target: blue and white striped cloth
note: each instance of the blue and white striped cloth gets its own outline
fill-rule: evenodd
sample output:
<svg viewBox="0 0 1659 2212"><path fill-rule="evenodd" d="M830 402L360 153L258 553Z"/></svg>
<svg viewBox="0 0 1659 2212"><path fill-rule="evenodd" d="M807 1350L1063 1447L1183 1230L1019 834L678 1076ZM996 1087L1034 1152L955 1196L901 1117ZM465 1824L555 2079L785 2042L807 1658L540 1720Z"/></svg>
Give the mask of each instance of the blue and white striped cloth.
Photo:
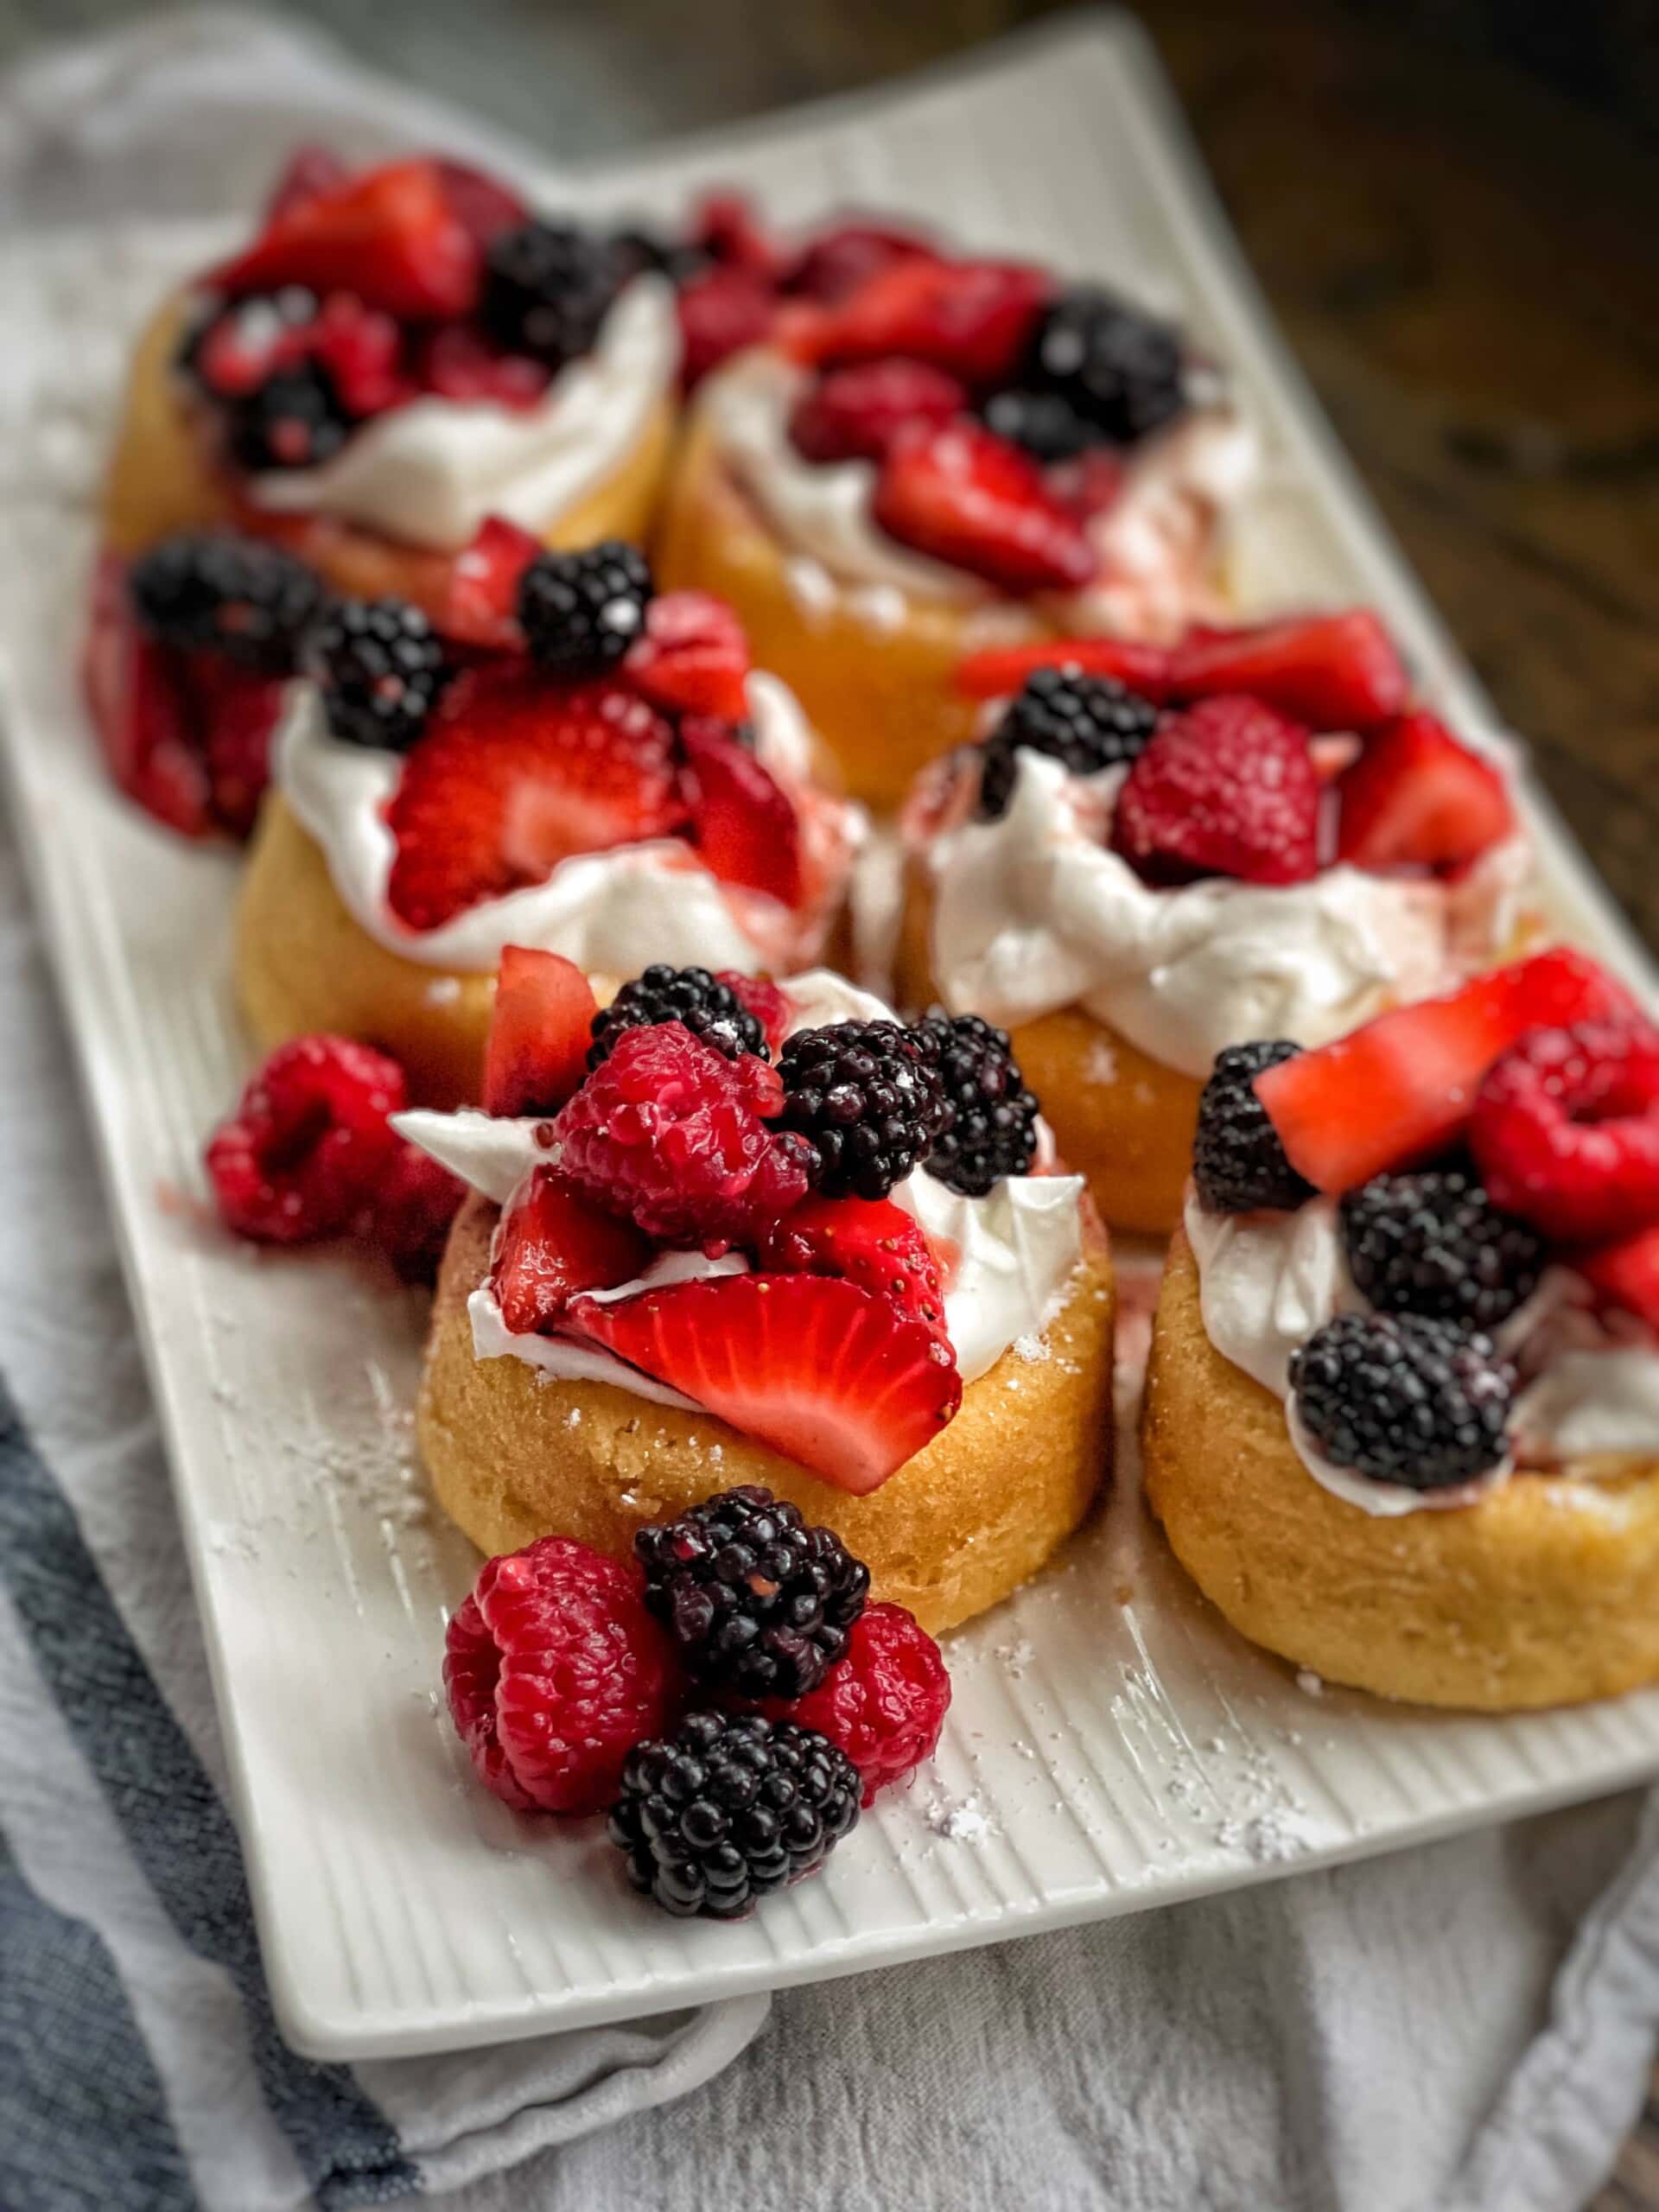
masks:
<svg viewBox="0 0 1659 2212"><path fill-rule="evenodd" d="M465 2212L696 2212L715 2202L858 2212L899 2206L990 2212L1026 2202L1058 2212L1571 2212L1592 2192L1641 2106L1659 2012L1659 1814L1637 1796L1331 1874L779 1998L747 1999L685 2017L438 2059L335 2068L298 2059L276 2035L264 1987L168 1481L71 1068L10 828L0 819L0 2212L292 2212L445 2194ZM251 16L177 16L41 61L0 86L0 216L216 205L253 194L292 138L327 134L365 151L429 138L480 151L486 133L341 66L327 49ZM596 22L591 73L548 89L568 110L603 87L618 56Z"/></svg>

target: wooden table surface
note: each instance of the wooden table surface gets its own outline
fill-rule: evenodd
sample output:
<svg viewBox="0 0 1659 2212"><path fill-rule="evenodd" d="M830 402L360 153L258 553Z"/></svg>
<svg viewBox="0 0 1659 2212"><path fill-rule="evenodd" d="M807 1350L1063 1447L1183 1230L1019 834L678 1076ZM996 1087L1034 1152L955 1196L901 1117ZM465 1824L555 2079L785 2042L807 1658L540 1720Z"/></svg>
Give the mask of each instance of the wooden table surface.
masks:
<svg viewBox="0 0 1659 2212"><path fill-rule="evenodd" d="M1643 15L1578 0L1585 36L1556 42L1557 78L1593 95L1597 73L1620 94L1600 110L1491 50L1515 48L1516 10L1333 0L1148 0L1141 11L1155 35L1253 264L1342 437L1504 715L1531 741L1541 775L1650 943L1659 938L1659 141L1640 137L1642 98L1658 84L1651 45L1626 55L1616 42ZM761 10L749 0L698 0L693 41L683 0L625 0L607 9L503 0L414 0L394 10L310 0L289 10L327 25L367 59L466 101L568 159L868 82L993 35L1044 10L1013 0L807 0ZM38 36L143 12L134 0L0 0L0 63ZM1596 2212L1659 2212L1659 2083Z"/></svg>

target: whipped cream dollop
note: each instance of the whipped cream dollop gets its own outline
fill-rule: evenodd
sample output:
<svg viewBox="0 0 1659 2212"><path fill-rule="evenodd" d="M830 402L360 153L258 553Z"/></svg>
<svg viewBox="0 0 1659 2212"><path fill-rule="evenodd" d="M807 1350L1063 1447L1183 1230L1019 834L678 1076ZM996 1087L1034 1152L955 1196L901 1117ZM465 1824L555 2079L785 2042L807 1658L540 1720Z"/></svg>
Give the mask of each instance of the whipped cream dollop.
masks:
<svg viewBox="0 0 1659 2212"><path fill-rule="evenodd" d="M1206 1076L1219 1049L1255 1037L1287 1037L1309 1046L1332 1040L1391 1003L1430 995L1498 954L1512 934L1531 862L1523 840L1505 840L1453 887L1429 879L1385 878L1340 863L1301 883L1275 887L1214 878L1173 888L1152 888L1107 843L1113 807L1127 770L1118 766L1081 778L1052 758L1020 748L1007 810L996 821L963 820L918 846L933 890L931 941L935 986L950 1010L976 1012L1005 1027L1077 1004L1154 1058L1192 1076Z"/></svg>
<svg viewBox="0 0 1659 2212"><path fill-rule="evenodd" d="M946 1282L945 1324L964 1386L988 1370L1015 1341L1039 1340L1062 1306L1082 1255L1082 1178L1052 1174L1007 1179L982 1198L967 1198L919 1169L893 1190L893 1199L917 1220L933 1243ZM509 1210L522 1184L550 1155L537 1134L548 1127L544 1120L495 1120L475 1109L447 1115L416 1109L395 1117L398 1131L490 1200ZM661 1403L699 1411L693 1401L645 1376L603 1349L572 1337L516 1334L507 1329L488 1281L472 1292L468 1307L476 1357L514 1357L561 1379L605 1381ZM790 1033L840 1021L892 1019L890 1008L830 970L819 969L790 979L782 985L790 1003ZM747 1260L731 1252L714 1261L697 1252L664 1252L639 1278L601 1294L615 1300L668 1283L747 1271Z"/></svg>
<svg viewBox="0 0 1659 2212"><path fill-rule="evenodd" d="M788 429L793 408L810 372L773 351L755 348L707 380L697 402L727 467L791 554L790 588L808 614L854 594L878 630L902 615L906 598L989 609L1001 598L992 586L967 571L909 550L887 535L874 518L876 464L860 460L821 464L808 461L795 447ZM1162 636L1211 608L1206 585L1217 521L1242 499L1258 471L1259 441L1234 408L1219 403L1196 408L1128 455L1120 496L1090 528L1101 560L1100 576L1082 593L1044 601L1064 626Z"/></svg>
<svg viewBox="0 0 1659 2212"><path fill-rule="evenodd" d="M1659 1460L1659 1347L1633 1322L1625 1338L1590 1312L1582 1281L1566 1269L1551 1269L1535 1294L1497 1332L1500 1348L1516 1361L1524 1382L1510 1411L1510 1458L1473 1483L1437 1491L1419 1491L1332 1465L1313 1446L1299 1421L1287 1376L1291 1354L1339 1313L1370 1310L1350 1276L1336 1201L1319 1196L1292 1211L1229 1215L1207 1209L1189 1188L1183 1221L1199 1273L1201 1313L1206 1334L1218 1351L1287 1404L1288 1433L1306 1467L1324 1487L1370 1515L1389 1518L1422 1510L1456 1510L1500 1486L1516 1468L1589 1474L1636 1460Z"/></svg>
<svg viewBox="0 0 1659 2212"><path fill-rule="evenodd" d="M471 541L487 515L499 515L538 533L615 474L625 463L676 378L680 356L673 289L660 276L646 273L625 285L604 317L591 352L561 368L539 399L528 407L425 396L365 423L334 458L313 468L256 474L247 487L255 504L271 511L327 514L436 552L457 551Z"/></svg>
<svg viewBox="0 0 1659 2212"><path fill-rule="evenodd" d="M815 950L830 916L801 918L761 893L721 883L681 839L651 840L565 859L543 881L474 905L434 930L412 929L393 912L386 893L397 848L385 814L403 772L400 754L346 742L331 734L318 690L303 683L293 687L272 753L272 778L296 816L322 850L336 891L358 925L385 948L411 961L450 971L493 973L507 944L559 952L590 973L628 976L654 961L753 972L782 966ZM811 769L812 736L794 695L776 678L756 671L746 681L756 755L791 794L803 792ZM842 802L823 801L824 828L852 853L862 838L864 817Z"/></svg>

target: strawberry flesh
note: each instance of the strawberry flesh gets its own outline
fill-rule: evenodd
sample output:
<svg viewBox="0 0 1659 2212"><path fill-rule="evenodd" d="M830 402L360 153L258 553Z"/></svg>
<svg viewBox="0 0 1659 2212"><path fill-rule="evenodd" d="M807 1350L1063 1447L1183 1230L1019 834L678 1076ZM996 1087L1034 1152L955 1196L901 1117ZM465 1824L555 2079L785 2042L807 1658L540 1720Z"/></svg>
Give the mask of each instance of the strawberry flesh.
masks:
<svg viewBox="0 0 1659 2212"><path fill-rule="evenodd" d="M681 725L680 738L686 762L692 840L705 865L722 881L761 892L792 908L801 902L804 882L799 820L793 803L766 767L717 724L690 717Z"/></svg>
<svg viewBox="0 0 1659 2212"><path fill-rule="evenodd" d="M938 260L937 250L920 235L883 224L854 220L831 225L813 234L783 280L785 291L827 305L836 304L849 296L876 274L899 261L920 258Z"/></svg>
<svg viewBox="0 0 1659 2212"><path fill-rule="evenodd" d="M442 603L434 614L435 624L444 637L462 644L498 650L522 648L523 638L518 617L518 588L525 569L542 550L540 541L523 528L498 516L486 517L473 542L453 558Z"/></svg>
<svg viewBox="0 0 1659 2212"><path fill-rule="evenodd" d="M839 303L802 324L791 342L798 359L842 365L899 354L931 363L977 390L991 390L1012 378L1051 294L1051 281L1044 272L1027 264L985 261L952 262L912 255L887 264Z"/></svg>
<svg viewBox="0 0 1659 2212"><path fill-rule="evenodd" d="M1403 710L1410 693L1410 677L1388 630L1374 613L1363 607L1325 616L1288 619L1236 630L1193 630L1172 650L1169 688L1175 696L1200 697L1220 692L1249 693L1315 730L1368 729Z"/></svg>
<svg viewBox="0 0 1659 2212"><path fill-rule="evenodd" d="M746 679L751 664L747 640L735 613L722 601L705 592L689 589L658 594L646 604L644 631L630 648L623 662L624 673L646 698L670 713L711 716L731 722L741 721L747 711Z"/></svg>
<svg viewBox="0 0 1659 2212"><path fill-rule="evenodd" d="M1510 833L1515 817L1503 776L1495 766L1459 741L1436 716L1418 711L1389 721L1370 738L1360 756L1339 779L1338 856L1365 868L1453 868L1469 863Z"/></svg>
<svg viewBox="0 0 1659 2212"><path fill-rule="evenodd" d="M1059 639L1033 645L985 648L965 658L956 670L957 687L970 696L984 700L1016 696L1032 673L1052 667L1070 668L1080 673L1113 677L1154 703L1162 703L1170 695L1170 654L1166 648L1132 641L1104 638Z"/></svg>
<svg viewBox="0 0 1659 2212"><path fill-rule="evenodd" d="M969 396L960 380L928 363L894 358L830 370L802 393L791 415L790 435L796 449L810 461L819 463L882 459L896 437L913 423L940 425L967 409Z"/></svg>
<svg viewBox="0 0 1659 2212"><path fill-rule="evenodd" d="M478 243L451 204L438 162L417 159L387 164L302 200L276 218L251 247L217 270L207 280L213 288L233 296L302 284L321 295L340 289L402 321L464 318L477 305L482 264Z"/></svg>
<svg viewBox="0 0 1659 2212"><path fill-rule="evenodd" d="M585 975L573 962L550 951L510 945L502 953L485 1059L482 1102L486 1113L501 1117L552 1115L582 1083L597 1004Z"/></svg>
<svg viewBox="0 0 1659 2212"><path fill-rule="evenodd" d="M1094 576L1096 554L1082 523L1050 491L1032 457L969 418L906 431L892 443L881 466L873 503L874 518L892 537L937 559L965 569L1012 594L1077 588Z"/></svg>
<svg viewBox="0 0 1659 2212"><path fill-rule="evenodd" d="M848 1280L875 1297L889 1300L906 1317L918 1321L945 1343L944 1292L937 1262L918 1222L891 1199L830 1198L811 1197L774 1225L756 1248L756 1261L762 1270L828 1276Z"/></svg>
<svg viewBox="0 0 1659 2212"><path fill-rule="evenodd" d="M1653 1226L1574 1255L1573 1263L1605 1300L1640 1319L1652 1331L1659 1334L1659 1226Z"/></svg>
<svg viewBox="0 0 1659 2212"><path fill-rule="evenodd" d="M277 179L265 207L264 220L267 228L291 215L311 202L339 190L349 179L350 172L342 159L325 145L313 143L298 146L289 156Z"/></svg>
<svg viewBox="0 0 1659 2212"><path fill-rule="evenodd" d="M683 389L692 391L706 375L733 354L764 341L771 333L777 313L777 301L768 283L742 268L714 266L678 289L677 303L681 340L681 378Z"/></svg>
<svg viewBox="0 0 1659 2212"><path fill-rule="evenodd" d="M626 1283L638 1277L651 1257L650 1242L630 1224L599 1209L564 1184L551 1167L540 1166L501 1221L492 1265L491 1281L505 1326L515 1334L546 1333L558 1325L573 1295Z"/></svg>

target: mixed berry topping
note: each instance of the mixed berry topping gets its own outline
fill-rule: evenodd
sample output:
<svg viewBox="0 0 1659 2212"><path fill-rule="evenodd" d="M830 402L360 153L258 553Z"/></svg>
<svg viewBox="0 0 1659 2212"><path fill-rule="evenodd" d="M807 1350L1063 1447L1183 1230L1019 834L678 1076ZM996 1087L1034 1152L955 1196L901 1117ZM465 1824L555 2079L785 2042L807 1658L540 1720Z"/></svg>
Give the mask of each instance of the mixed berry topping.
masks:
<svg viewBox="0 0 1659 2212"><path fill-rule="evenodd" d="M620 659L644 632L646 606L654 590L650 568L641 552L624 543L612 539L578 551L539 553L525 570L518 588L518 614L529 650L542 667L564 673L593 673Z"/></svg>
<svg viewBox="0 0 1659 2212"><path fill-rule="evenodd" d="M1239 1213L1266 1208L1286 1210L1298 1207L1313 1193L1313 1186L1290 1166L1279 1135L1255 1092L1253 1079L1265 1070L1293 1059L1300 1048L1287 1039L1255 1041L1222 1050L1200 1096L1193 1158L1194 1181L1202 1203L1214 1212Z"/></svg>
<svg viewBox="0 0 1659 2212"><path fill-rule="evenodd" d="M656 963L620 988L610 1004L594 1015L592 1027L593 1042L587 1055L588 1068L596 1068L607 1058L619 1038L631 1029L672 1021L679 1023L702 1042L734 1061L742 1052L771 1058L762 1024L744 1003L734 985L741 979L720 977L700 967L678 968Z"/></svg>
<svg viewBox="0 0 1659 2212"><path fill-rule="evenodd" d="M1514 1370L1497 1356L1490 1338L1449 1322L1412 1314L1345 1314L1326 1322L1291 1357L1290 1380L1296 1416L1315 1449L1333 1465L1377 1480L1427 1491L1469 1483L1500 1465L1507 1456L1506 1428L1514 1395Z"/></svg>
<svg viewBox="0 0 1659 2212"><path fill-rule="evenodd" d="M1484 1332L1495 1328L1526 1301L1540 1281L1545 1251L1544 1239L1527 1223L1497 1207L1475 1173L1465 1166L1449 1166L1379 1175L1342 1198L1339 1215L1350 1274L1358 1292L1377 1310L1459 1322Z"/></svg>
<svg viewBox="0 0 1659 2212"><path fill-rule="evenodd" d="M779 1123L804 1140L811 1152L813 1185L825 1195L881 1198L928 1158L950 1113L934 1055L921 1038L892 1020L842 1022L796 1033L785 1044L779 1065L784 1094Z"/></svg>
<svg viewBox="0 0 1659 2212"><path fill-rule="evenodd" d="M368 747L407 751L422 734L450 671L443 648L425 613L403 600L386 598L371 601L337 601L315 622L307 634L302 654L305 672L317 683L329 731L338 739Z"/></svg>
<svg viewBox="0 0 1659 2212"><path fill-rule="evenodd" d="M928 1173L963 1195L983 1196L1005 1177L1027 1174L1036 1149L1039 1103L1025 1084L1007 1032L973 1014L953 1016L935 1011L916 1027L941 1084L948 1116L927 1160Z"/></svg>
<svg viewBox="0 0 1659 2212"><path fill-rule="evenodd" d="M316 573L277 547L228 530L208 529L180 532L162 540L132 563L127 580L133 613L146 633L183 652L217 652L257 674L279 677L293 673L305 629L323 606L326 592Z"/></svg>
<svg viewBox="0 0 1659 2212"><path fill-rule="evenodd" d="M807 1525L798 1508L759 1486L742 1486L713 1497L670 1523L648 1526L635 1532L634 1551L645 1574L645 1605L669 1631L687 1671L702 1684L757 1699L794 1700L817 1688L846 1649L849 1631L863 1610L869 1586L868 1568L850 1556L833 1530Z"/></svg>
<svg viewBox="0 0 1659 2212"><path fill-rule="evenodd" d="M1111 677L1087 675L1066 667L1043 667L1031 673L981 747L978 811L982 819L997 819L1005 814L1014 792L1018 751L1027 748L1061 761L1072 774L1084 776L1136 760L1152 738L1159 719L1155 705Z"/></svg>

